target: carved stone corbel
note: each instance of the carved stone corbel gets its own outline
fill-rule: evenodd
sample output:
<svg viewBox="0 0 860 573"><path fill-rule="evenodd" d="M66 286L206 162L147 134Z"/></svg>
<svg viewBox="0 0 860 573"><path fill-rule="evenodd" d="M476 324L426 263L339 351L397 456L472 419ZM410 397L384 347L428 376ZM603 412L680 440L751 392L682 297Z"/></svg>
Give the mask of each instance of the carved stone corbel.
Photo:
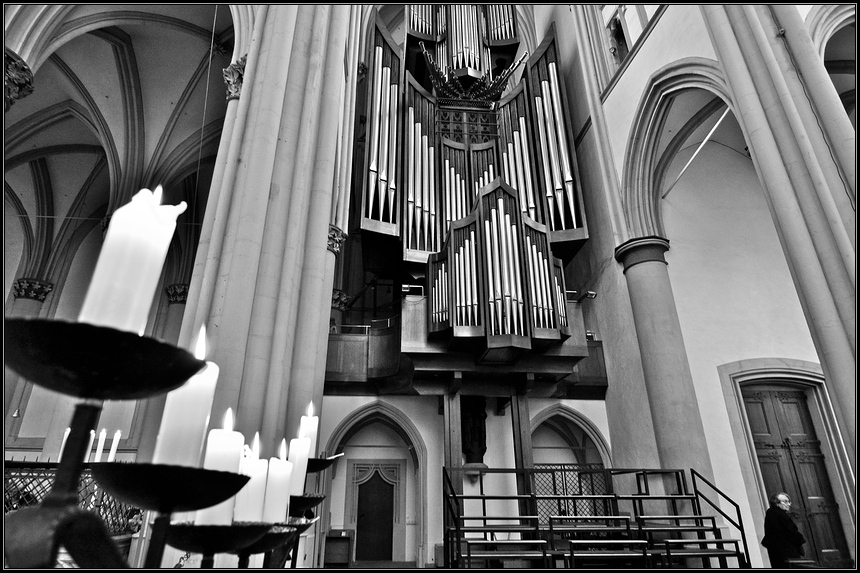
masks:
<svg viewBox="0 0 860 573"><path fill-rule="evenodd" d="M186 304L189 288L189 284L173 284L165 287L165 291L168 300L168 304Z"/></svg>
<svg viewBox="0 0 860 573"><path fill-rule="evenodd" d="M53 289L53 284L49 282L30 278L22 278L16 280L13 285L14 298L23 298L35 300L40 302L44 302L47 296Z"/></svg>
<svg viewBox="0 0 860 573"><path fill-rule="evenodd" d="M223 69L223 76L227 89L227 95L226 100L228 101L235 99L239 99L242 90L246 61L247 55Z"/></svg>
<svg viewBox="0 0 860 573"><path fill-rule="evenodd" d="M22 99L34 91L33 82L33 74L28 65L22 60L7 50L4 57L5 65L4 85L5 85L5 113L9 110L16 100Z"/></svg>
<svg viewBox="0 0 860 573"><path fill-rule="evenodd" d="M342 246L346 239L346 233L334 225L329 225L328 242L328 250L337 255L338 255Z"/></svg>

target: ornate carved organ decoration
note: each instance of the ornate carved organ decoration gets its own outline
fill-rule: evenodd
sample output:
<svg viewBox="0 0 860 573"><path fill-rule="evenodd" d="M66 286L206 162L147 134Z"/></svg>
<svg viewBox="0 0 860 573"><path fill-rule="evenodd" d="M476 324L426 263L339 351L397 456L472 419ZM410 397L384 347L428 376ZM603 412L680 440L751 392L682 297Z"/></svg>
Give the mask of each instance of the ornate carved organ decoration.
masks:
<svg viewBox="0 0 860 573"><path fill-rule="evenodd" d="M379 22L367 73L367 144L362 175L362 230L398 237L403 260L412 276L425 276L429 333L448 333L454 342L485 340L483 361L508 361L529 350L558 342L570 336L562 259L569 260L588 237L554 38L554 27L532 57L520 51L515 9L512 5L406 5L402 62L395 44ZM527 58L521 81L514 85L513 76Z"/></svg>

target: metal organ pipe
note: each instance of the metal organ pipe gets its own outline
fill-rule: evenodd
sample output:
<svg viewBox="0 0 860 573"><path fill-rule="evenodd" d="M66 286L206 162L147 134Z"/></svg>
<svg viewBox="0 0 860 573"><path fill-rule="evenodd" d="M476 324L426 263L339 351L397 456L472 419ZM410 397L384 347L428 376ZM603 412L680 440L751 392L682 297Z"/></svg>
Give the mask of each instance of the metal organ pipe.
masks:
<svg viewBox="0 0 860 573"><path fill-rule="evenodd" d="M521 136L520 141L522 149L522 156L524 159L524 173L526 192L528 205L527 209L530 217L537 221L537 214L533 187L529 153L528 152L528 146L526 138L526 129L524 117L519 116L519 124Z"/></svg>
<svg viewBox="0 0 860 573"><path fill-rule="evenodd" d="M546 139L545 120L543 109L542 100L539 96L535 98L538 118L538 131L539 135L541 163L543 168L544 178L548 208L547 220L551 230L555 230L554 211L554 189L552 185L550 167L548 163L548 143Z"/></svg>
<svg viewBox="0 0 860 573"><path fill-rule="evenodd" d="M564 189L560 169L559 150L557 138L556 121L552 104L549 83L544 79L541 84L545 117L547 122L547 134L553 178L553 188L555 189L556 201L560 216L560 224L562 229L564 228L565 214Z"/></svg>
<svg viewBox="0 0 860 573"><path fill-rule="evenodd" d="M487 275L488 277L488 289L487 294L489 311L490 325L490 334L496 334L496 324L495 301L497 297L497 283L494 279L494 273L489 219L485 219L484 222L486 258L488 269Z"/></svg>
<svg viewBox="0 0 860 573"><path fill-rule="evenodd" d="M367 194L367 206L368 210L366 216L370 218L375 200L377 177L378 179L378 156L380 108L380 96L382 77L382 47L378 45L375 49L373 92L371 106L371 127L370 138L368 143L370 151L370 159L368 169Z"/></svg>
<svg viewBox="0 0 860 573"><path fill-rule="evenodd" d="M388 201L388 210L391 223L395 222L397 217L395 209L397 192L396 179L397 181L397 135L398 131L397 126L399 115L399 101L397 84L389 86L391 92L390 99L392 103L390 110L391 116L389 120L390 134L390 148L389 165L390 169L388 189L389 194Z"/></svg>
<svg viewBox="0 0 860 573"><path fill-rule="evenodd" d="M575 203L573 185L573 180L564 128L562 121L563 116L561 112L561 101L555 62L548 63L549 82L553 99L553 105L561 162L562 174L572 222L574 227L576 227L576 220L574 207Z"/></svg>
<svg viewBox="0 0 860 573"><path fill-rule="evenodd" d="M429 206L430 218L429 224L431 236L430 250L434 251L438 251L438 239L439 233L436 221L436 214L437 194L435 178L436 169L435 154L435 146L429 146L429 155L428 177L429 181L428 188L428 192L430 196Z"/></svg>
<svg viewBox="0 0 860 573"><path fill-rule="evenodd" d="M407 215L407 226L406 237L407 249L412 243L412 236L414 215L415 199L415 188L414 184L415 162L414 158L415 154L414 149L415 145L414 136L414 109L411 105L408 109L408 119L406 132L407 140L408 170L407 177L407 203L406 207Z"/></svg>
<svg viewBox="0 0 860 573"><path fill-rule="evenodd" d="M381 100L379 138L379 167L378 165L379 175L378 204L379 210L379 220L384 220L383 213L388 191L388 170L389 148L390 140L387 136L389 132L390 96L391 92L390 87L390 79L391 69L387 67L382 69L382 85L380 90Z"/></svg>

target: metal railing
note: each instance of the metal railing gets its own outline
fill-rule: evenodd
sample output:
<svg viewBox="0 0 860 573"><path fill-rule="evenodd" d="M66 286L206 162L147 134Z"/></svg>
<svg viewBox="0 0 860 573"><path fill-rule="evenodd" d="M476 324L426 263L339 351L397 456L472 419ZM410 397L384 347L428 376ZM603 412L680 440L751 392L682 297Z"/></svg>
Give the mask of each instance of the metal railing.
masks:
<svg viewBox="0 0 860 573"><path fill-rule="evenodd" d="M704 501L724 518L729 523L737 529L744 548L744 557L746 561L746 566L749 567L749 551L740 509L739 505L730 498L723 492L694 469L691 469L692 483L693 492L696 497L697 513L701 514L701 501ZM731 505L735 511L735 518L731 517L716 504L703 494L699 487L699 482L702 482L712 489L720 498Z"/></svg>
<svg viewBox="0 0 860 573"><path fill-rule="evenodd" d="M57 467L57 463L5 461L4 466L4 514L28 507L39 505L49 492L54 481ZM78 506L89 511L96 512L105 524L110 534L115 536L136 533L140 528L143 517L142 510L119 501L98 486L87 463L80 476L78 486Z"/></svg>

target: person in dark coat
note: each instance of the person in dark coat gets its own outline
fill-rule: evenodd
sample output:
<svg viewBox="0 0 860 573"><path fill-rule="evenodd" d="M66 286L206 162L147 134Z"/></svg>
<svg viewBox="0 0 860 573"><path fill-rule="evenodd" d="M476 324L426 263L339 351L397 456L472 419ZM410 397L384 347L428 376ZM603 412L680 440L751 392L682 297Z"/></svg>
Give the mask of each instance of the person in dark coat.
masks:
<svg viewBox="0 0 860 573"><path fill-rule="evenodd" d="M787 493L781 492L773 495L769 498L770 507L766 512L764 524L765 534L761 544L767 549L772 568L787 568L786 559L802 557L804 554L803 545L807 542L788 513L791 506L791 501Z"/></svg>

